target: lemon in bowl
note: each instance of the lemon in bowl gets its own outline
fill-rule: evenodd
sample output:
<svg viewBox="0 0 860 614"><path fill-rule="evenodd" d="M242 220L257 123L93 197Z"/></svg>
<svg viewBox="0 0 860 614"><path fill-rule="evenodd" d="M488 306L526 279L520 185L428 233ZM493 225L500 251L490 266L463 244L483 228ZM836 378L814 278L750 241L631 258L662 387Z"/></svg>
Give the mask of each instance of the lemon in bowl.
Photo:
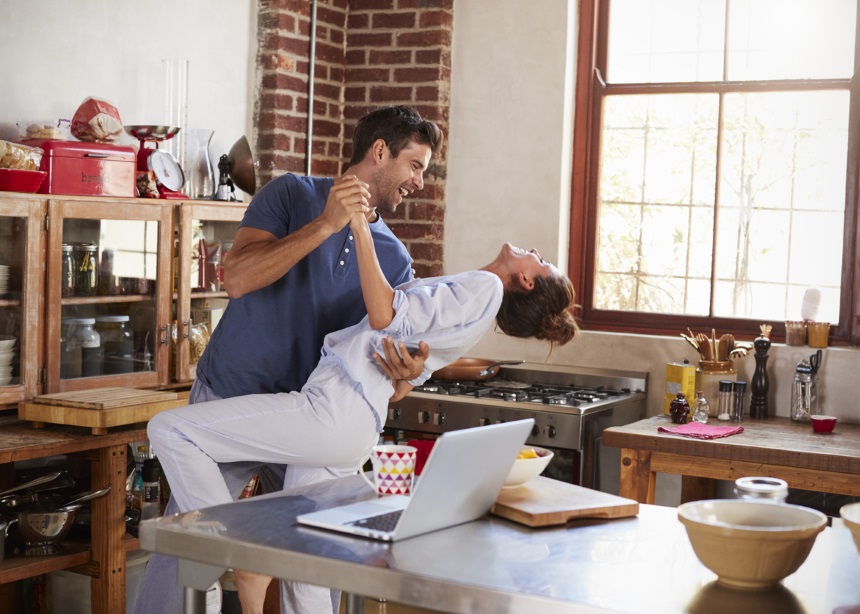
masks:
<svg viewBox="0 0 860 614"><path fill-rule="evenodd" d="M522 448L504 483L503 488L511 488L519 486L541 474L547 466L553 457L553 453L549 450L534 446L528 446Z"/></svg>

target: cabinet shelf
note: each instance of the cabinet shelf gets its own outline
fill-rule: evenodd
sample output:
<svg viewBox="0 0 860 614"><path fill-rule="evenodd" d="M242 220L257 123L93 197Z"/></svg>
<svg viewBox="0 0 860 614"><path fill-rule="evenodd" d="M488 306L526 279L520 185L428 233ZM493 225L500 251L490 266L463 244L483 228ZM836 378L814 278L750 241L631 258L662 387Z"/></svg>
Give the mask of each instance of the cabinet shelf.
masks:
<svg viewBox="0 0 860 614"><path fill-rule="evenodd" d="M90 562L93 557L88 543L73 543L63 542L64 552L60 554L41 556L7 556L0 564L0 584L4 584L59 570L86 564Z"/></svg>
<svg viewBox="0 0 860 614"><path fill-rule="evenodd" d="M61 304L65 306L70 305L114 304L121 303L131 303L152 301L156 298L152 295L98 295L100 296L76 297L66 297L61 300Z"/></svg>

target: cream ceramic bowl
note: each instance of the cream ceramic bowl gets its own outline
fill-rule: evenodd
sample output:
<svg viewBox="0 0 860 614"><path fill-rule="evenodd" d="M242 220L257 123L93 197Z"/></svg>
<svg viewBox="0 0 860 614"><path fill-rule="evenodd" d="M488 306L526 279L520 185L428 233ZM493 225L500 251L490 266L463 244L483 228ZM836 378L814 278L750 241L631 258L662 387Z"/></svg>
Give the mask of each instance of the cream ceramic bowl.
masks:
<svg viewBox="0 0 860 614"><path fill-rule="evenodd" d="M537 458L523 459L516 459L507 477L503 486L505 488L510 488L518 486L540 475L549 463L553 456L552 452L543 448L532 446L525 446L534 450L538 454Z"/></svg>
<svg viewBox="0 0 860 614"><path fill-rule="evenodd" d="M0 335L0 351L5 351L13 349L17 340L17 338L13 336L5 335Z"/></svg>
<svg viewBox="0 0 860 614"><path fill-rule="evenodd" d="M795 572L806 559L817 536L827 524L827 518L823 513L801 506L743 500L707 500L682 504L678 509L679 520L684 524L693 549L702 564L716 574L718 583L735 588L750 589L763 589L775 586L785 577Z"/></svg>
<svg viewBox="0 0 860 614"><path fill-rule="evenodd" d="M856 547L860 553L860 502L848 504L840 508L840 516L842 517L844 524L848 527L852 534Z"/></svg>

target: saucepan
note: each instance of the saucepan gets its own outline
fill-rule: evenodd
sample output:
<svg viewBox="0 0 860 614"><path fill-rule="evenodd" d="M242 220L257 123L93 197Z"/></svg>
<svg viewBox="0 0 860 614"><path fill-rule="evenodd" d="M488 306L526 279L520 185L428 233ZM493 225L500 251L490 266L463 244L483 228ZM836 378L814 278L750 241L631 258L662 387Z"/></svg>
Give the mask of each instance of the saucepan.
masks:
<svg viewBox="0 0 860 614"><path fill-rule="evenodd" d="M516 360L496 361L484 359L470 358L460 358L447 366L434 372L431 378L446 381L480 381L487 380L493 377L498 373L500 366L521 364L525 360Z"/></svg>

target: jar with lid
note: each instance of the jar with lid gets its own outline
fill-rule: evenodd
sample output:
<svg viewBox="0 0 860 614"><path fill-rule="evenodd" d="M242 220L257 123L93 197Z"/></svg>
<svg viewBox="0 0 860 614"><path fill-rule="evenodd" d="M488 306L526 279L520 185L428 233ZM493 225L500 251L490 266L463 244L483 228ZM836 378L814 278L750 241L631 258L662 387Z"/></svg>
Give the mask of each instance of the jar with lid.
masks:
<svg viewBox="0 0 860 614"><path fill-rule="evenodd" d="M791 393L790 417L792 421L799 422L811 422L811 416L819 413L818 406L818 397L816 381L816 375L809 370L808 365L801 363L796 367L796 371L793 378Z"/></svg>
<svg viewBox="0 0 860 614"><path fill-rule="evenodd" d="M689 404L686 399L684 393L679 392L671 403L669 408L671 421L678 424L685 424L690 413L690 409Z"/></svg>
<svg viewBox="0 0 860 614"><path fill-rule="evenodd" d="M783 480L777 478L767 477L744 477L736 480L734 491L736 497L743 500L762 501L776 503L784 503L788 495L788 484Z"/></svg>
<svg viewBox="0 0 860 614"><path fill-rule="evenodd" d="M81 351L81 377L90 377L102 375L103 361L103 354L100 336L94 328L95 322L95 318L74 318L69 320L74 327L73 331L73 335L80 347Z"/></svg>
<svg viewBox="0 0 860 614"><path fill-rule="evenodd" d="M709 409L709 404L704 396L703 391L697 391L696 406L693 414L692 419L698 423L707 424L709 417L710 410Z"/></svg>
<svg viewBox="0 0 860 614"><path fill-rule="evenodd" d="M96 317L95 331L100 335L103 352L103 374L115 374L130 373L134 371L134 341L133 334L129 327L129 315L104 315Z"/></svg>
<svg viewBox="0 0 860 614"><path fill-rule="evenodd" d="M78 243L73 245L73 260L75 279L75 296L92 296L97 293L98 285L98 267L97 256L98 246L88 243Z"/></svg>
<svg viewBox="0 0 860 614"><path fill-rule="evenodd" d="M710 415L719 418L718 411L718 401L719 385L720 381L734 381L737 377L737 373L732 360L722 361L716 361L700 360L696 372L696 389L702 391L709 405Z"/></svg>
<svg viewBox="0 0 860 614"><path fill-rule="evenodd" d="M61 266L61 296L66 297L73 296L75 291L75 277L74 260L72 252L74 248L69 244L63 244L61 248L62 255Z"/></svg>
<svg viewBox="0 0 860 614"><path fill-rule="evenodd" d="M60 349L60 379L80 378L82 367L81 347L76 335L74 319L64 318L61 324Z"/></svg>

